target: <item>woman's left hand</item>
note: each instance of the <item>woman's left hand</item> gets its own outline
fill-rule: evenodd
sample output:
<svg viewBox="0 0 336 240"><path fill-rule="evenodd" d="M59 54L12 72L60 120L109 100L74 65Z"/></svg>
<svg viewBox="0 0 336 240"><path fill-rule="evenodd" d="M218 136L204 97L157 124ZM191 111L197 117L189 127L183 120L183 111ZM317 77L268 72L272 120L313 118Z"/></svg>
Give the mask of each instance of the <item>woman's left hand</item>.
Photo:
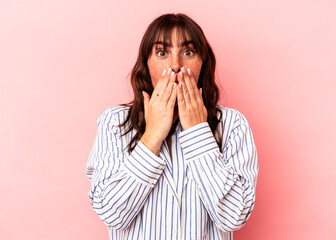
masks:
<svg viewBox="0 0 336 240"><path fill-rule="evenodd" d="M192 73L189 68L186 72L185 67L182 67L180 73L177 74L178 82L178 92L177 96L178 104L178 112L180 120L183 130L190 128L200 123L207 121L207 111L204 105L202 97L202 89L198 89L194 78Z"/></svg>

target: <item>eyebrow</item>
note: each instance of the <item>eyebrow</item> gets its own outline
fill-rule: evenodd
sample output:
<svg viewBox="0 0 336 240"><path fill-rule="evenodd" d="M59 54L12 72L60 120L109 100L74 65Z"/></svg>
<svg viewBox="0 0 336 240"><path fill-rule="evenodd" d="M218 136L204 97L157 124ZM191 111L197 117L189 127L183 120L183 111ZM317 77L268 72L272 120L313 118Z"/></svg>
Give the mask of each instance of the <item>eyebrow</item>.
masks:
<svg viewBox="0 0 336 240"><path fill-rule="evenodd" d="M165 47L163 48L169 47L169 49L172 45L169 43L161 41L157 41L153 43L153 47L155 45L162 45ZM187 40L189 41L185 41L181 43L179 47L185 47L191 45L195 46L194 45L194 42L191 40Z"/></svg>

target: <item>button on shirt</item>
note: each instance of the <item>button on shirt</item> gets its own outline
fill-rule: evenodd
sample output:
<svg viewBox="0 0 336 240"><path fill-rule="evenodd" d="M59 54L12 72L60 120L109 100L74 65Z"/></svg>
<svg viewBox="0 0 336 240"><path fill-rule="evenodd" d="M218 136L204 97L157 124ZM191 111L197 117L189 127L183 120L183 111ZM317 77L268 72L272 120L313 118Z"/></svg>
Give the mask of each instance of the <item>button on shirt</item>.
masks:
<svg viewBox="0 0 336 240"><path fill-rule="evenodd" d="M109 240L134 239L232 239L232 232L242 227L250 216L255 203L255 192L258 169L257 154L250 127L244 116L236 110L219 106L222 116L217 128L216 137L222 138L221 151L207 122L199 124L183 131L180 122L171 138L171 153L165 140L162 145L159 157L154 154L139 141L132 152L128 154L127 147L134 134L135 130L123 135L125 129L119 126L127 117L129 106L116 106L108 109L99 117L97 135L87 163L87 175L91 183L91 188L89 195L93 208L108 227L109 235Z"/></svg>

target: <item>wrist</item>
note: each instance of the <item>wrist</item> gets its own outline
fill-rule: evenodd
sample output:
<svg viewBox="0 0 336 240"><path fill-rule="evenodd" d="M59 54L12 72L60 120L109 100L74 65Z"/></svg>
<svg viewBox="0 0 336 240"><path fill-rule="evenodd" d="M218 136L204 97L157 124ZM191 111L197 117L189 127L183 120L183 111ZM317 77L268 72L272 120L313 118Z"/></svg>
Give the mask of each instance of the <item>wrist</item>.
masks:
<svg viewBox="0 0 336 240"><path fill-rule="evenodd" d="M182 126L183 131L187 130L188 129L192 128L202 123L208 122L206 121L199 121L197 122L186 124L181 124Z"/></svg>
<svg viewBox="0 0 336 240"><path fill-rule="evenodd" d="M162 142L159 138L152 135L145 131L145 132L141 138L140 140L143 145L144 145L152 152L157 156L159 156L161 146Z"/></svg>

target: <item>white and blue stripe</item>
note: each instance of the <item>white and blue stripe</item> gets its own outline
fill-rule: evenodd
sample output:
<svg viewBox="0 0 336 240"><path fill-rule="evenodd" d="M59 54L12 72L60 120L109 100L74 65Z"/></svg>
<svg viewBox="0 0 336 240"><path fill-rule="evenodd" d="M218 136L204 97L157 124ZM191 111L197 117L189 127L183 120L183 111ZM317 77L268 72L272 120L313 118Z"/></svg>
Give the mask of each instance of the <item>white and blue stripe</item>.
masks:
<svg viewBox="0 0 336 240"><path fill-rule="evenodd" d="M232 239L232 232L242 227L250 216L255 203L255 192L258 170L257 153L250 127L244 116L236 110L224 107L220 107L222 111L222 118L216 134L223 139L222 153L219 149L208 123L202 123L183 131L179 123L175 132L171 137L171 154L165 140L162 145L159 158L139 142L130 155L125 149L135 132L133 131L121 137L122 130L119 126L126 118L128 107L124 106L116 106L108 109L99 117L97 135L87 163L87 175L91 183L92 188L89 194L93 208L108 227L110 240L129 239Z"/></svg>

